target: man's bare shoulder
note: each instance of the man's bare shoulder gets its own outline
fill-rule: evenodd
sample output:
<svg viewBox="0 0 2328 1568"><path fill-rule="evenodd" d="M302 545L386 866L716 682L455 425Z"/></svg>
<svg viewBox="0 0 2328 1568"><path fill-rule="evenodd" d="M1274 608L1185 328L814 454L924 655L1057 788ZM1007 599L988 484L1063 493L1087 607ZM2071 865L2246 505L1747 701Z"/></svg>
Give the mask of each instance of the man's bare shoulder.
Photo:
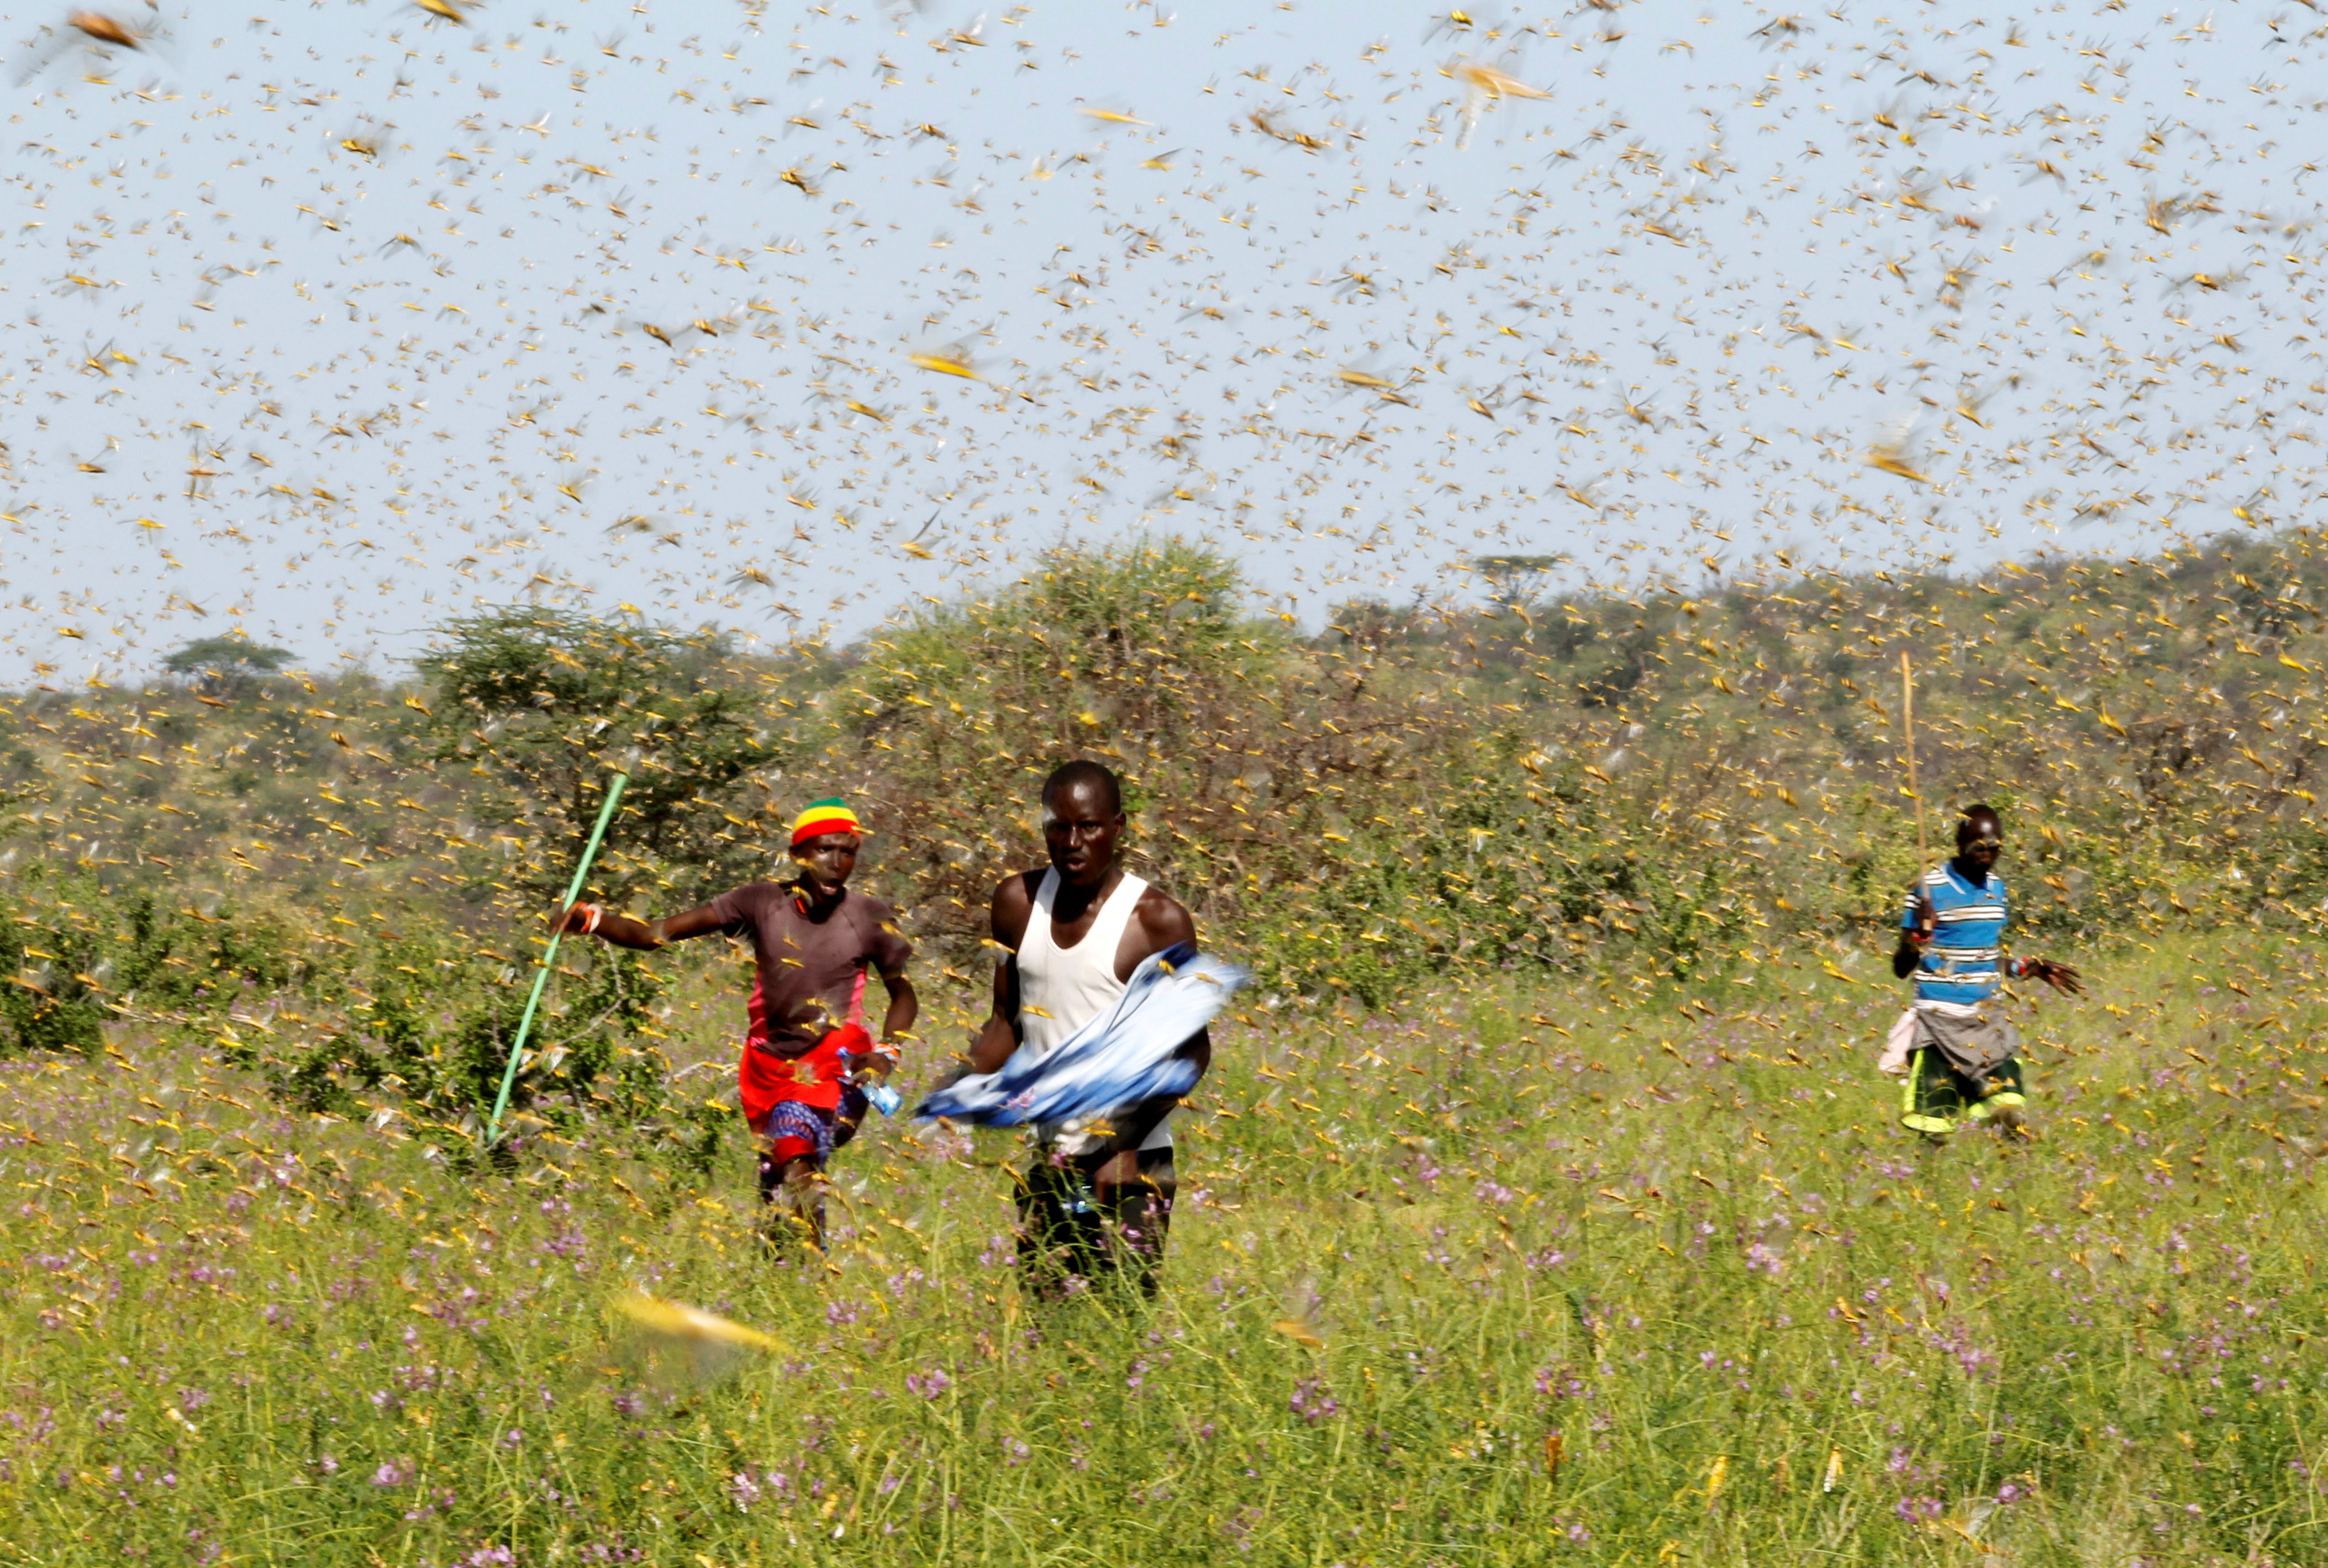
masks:
<svg viewBox="0 0 2328 1568"><path fill-rule="evenodd" d="M1032 908L1035 894L1045 873L1042 868L1012 874L997 885L991 904L998 909L1008 907L1023 911Z"/></svg>
<svg viewBox="0 0 2328 1568"><path fill-rule="evenodd" d="M1035 869L1011 875L998 885L990 904L990 932L996 941L1015 950L1023 938L1034 905L1034 895L1044 872Z"/></svg>
<svg viewBox="0 0 2328 1568"><path fill-rule="evenodd" d="M1159 952L1196 937L1193 917L1183 905L1152 883L1144 889L1135 907L1135 916L1152 942L1150 952Z"/></svg>
<svg viewBox="0 0 2328 1568"><path fill-rule="evenodd" d="M1175 912L1183 918L1187 918L1187 912L1182 904L1152 881L1143 887L1136 907L1144 919L1154 913Z"/></svg>

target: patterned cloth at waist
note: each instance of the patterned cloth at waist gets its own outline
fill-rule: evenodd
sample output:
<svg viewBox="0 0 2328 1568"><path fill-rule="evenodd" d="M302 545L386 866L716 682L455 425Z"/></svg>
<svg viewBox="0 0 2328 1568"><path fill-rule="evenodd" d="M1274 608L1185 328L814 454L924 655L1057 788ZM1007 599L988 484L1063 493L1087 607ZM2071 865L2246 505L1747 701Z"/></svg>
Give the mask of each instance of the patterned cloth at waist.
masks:
<svg viewBox="0 0 2328 1568"><path fill-rule="evenodd" d="M1966 1013L1958 1010L1921 1008L1915 1009L1911 1048L1935 1048L1958 1072L1975 1079L1985 1075L1998 1065L2019 1055L2022 1042L2015 1025L2009 1019L1982 1012Z"/></svg>

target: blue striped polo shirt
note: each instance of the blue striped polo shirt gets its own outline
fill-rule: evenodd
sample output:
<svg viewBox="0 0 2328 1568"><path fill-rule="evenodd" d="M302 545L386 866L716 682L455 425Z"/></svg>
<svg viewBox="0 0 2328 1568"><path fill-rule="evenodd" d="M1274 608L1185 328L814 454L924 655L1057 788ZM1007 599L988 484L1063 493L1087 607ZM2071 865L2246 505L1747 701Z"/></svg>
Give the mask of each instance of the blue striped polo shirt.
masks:
<svg viewBox="0 0 2328 1568"><path fill-rule="evenodd" d="M1901 929L1913 931L1919 924L1918 894L1929 898L1938 915L1934 935L1923 951L1914 981L1917 1000L1973 1004L1986 1000L2000 986L2001 940L2007 915L2006 885L1992 871L1986 875L1985 886L1976 886L1958 874L1951 860L1928 870L1905 896Z"/></svg>

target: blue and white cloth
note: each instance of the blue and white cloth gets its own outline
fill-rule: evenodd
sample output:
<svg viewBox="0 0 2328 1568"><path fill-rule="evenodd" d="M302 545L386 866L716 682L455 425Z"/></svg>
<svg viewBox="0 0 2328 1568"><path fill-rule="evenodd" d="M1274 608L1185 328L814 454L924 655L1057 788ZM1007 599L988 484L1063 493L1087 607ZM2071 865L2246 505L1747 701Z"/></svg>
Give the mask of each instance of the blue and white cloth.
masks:
<svg viewBox="0 0 2328 1568"><path fill-rule="evenodd" d="M2001 937L2008 916L2005 882L1993 871L1985 875L1985 885L1976 886L1957 872L1952 862L1944 862L1928 871L1908 890L1901 920L1901 930L1916 930L1920 921L1919 897L1929 899L1937 916L1934 936L1923 950L1914 979L1917 1000L1969 1005L1987 1000L2000 987Z"/></svg>
<svg viewBox="0 0 2328 1568"><path fill-rule="evenodd" d="M1141 962L1112 1009L1096 1016L1047 1054L1017 1051L996 1073L969 1075L932 1093L914 1113L915 1120L948 1119L991 1127L1054 1122L1105 1114L1155 1096L1186 1094L1202 1075L1199 1063L1173 1055L1206 1026L1250 977L1244 969L1182 944Z"/></svg>

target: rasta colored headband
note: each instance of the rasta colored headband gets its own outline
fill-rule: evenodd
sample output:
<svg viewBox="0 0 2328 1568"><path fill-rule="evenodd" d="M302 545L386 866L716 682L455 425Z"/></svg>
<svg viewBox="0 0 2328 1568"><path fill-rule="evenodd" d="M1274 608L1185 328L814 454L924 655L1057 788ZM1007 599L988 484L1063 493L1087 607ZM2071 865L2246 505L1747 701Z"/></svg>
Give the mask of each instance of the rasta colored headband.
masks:
<svg viewBox="0 0 2328 1568"><path fill-rule="evenodd" d="M794 849L809 840L826 834L843 832L862 835L865 831L853 812L839 796L812 803L795 818L791 842Z"/></svg>

